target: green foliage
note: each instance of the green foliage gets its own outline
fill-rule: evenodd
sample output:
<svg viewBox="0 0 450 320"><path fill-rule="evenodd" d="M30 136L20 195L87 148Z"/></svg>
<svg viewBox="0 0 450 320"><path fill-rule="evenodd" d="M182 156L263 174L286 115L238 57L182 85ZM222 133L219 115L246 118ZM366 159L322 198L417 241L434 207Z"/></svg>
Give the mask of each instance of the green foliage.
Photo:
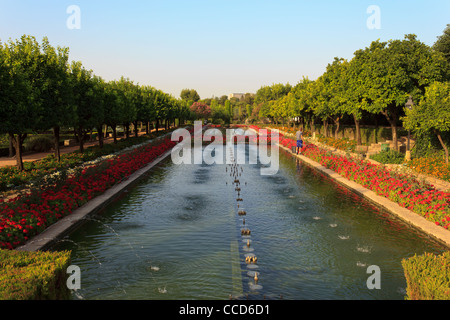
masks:
<svg viewBox="0 0 450 320"><path fill-rule="evenodd" d="M447 25L442 35L438 37L438 39L433 46L433 49L442 53L446 59L449 63L450 65L450 24L447 24Z"/></svg>
<svg viewBox="0 0 450 320"><path fill-rule="evenodd" d="M47 136L41 135L35 135L25 140L24 145L25 152L26 151L41 152L45 152L51 150L54 145L53 139Z"/></svg>
<svg viewBox="0 0 450 320"><path fill-rule="evenodd" d="M420 256L416 255L408 259L401 260L407 284L407 300L450 300L450 252L446 252L440 255L435 255L430 253L426 253Z"/></svg>
<svg viewBox="0 0 450 320"><path fill-rule="evenodd" d="M70 292L67 288L66 283L67 274L66 273L67 268L70 264L70 251L54 252L27 252L4 250L0 250L0 300L62 300L70 298Z"/></svg>
<svg viewBox="0 0 450 320"><path fill-rule="evenodd" d="M404 119L404 123L405 127L419 132L422 131L437 130L441 132L450 131L450 82L434 82L426 89L425 94L417 105L412 108L412 110L408 110Z"/></svg>
<svg viewBox="0 0 450 320"><path fill-rule="evenodd" d="M181 99L187 101L197 102L200 100L200 96L199 95L195 89L183 89L180 94Z"/></svg>
<svg viewBox="0 0 450 320"><path fill-rule="evenodd" d="M386 164L399 164L403 163L405 159L405 155L395 150L385 150L387 151L382 151L377 154L371 156L371 160L372 159L381 163Z"/></svg>
<svg viewBox="0 0 450 320"><path fill-rule="evenodd" d="M446 162L449 162L448 148L444 139L445 138L445 134L450 132L450 82L435 82L426 88L425 94L417 106L414 106L411 110L407 110L404 119L404 126L407 128L415 131L422 135L427 132L433 132L437 137L446 155Z"/></svg>
<svg viewBox="0 0 450 320"><path fill-rule="evenodd" d="M444 157L442 147L435 133L427 131L419 132L414 132L414 136L415 142L414 148L412 150L412 157L419 158L433 157L438 154L439 154L441 158ZM442 135L444 141L450 141L450 132L444 132Z"/></svg>

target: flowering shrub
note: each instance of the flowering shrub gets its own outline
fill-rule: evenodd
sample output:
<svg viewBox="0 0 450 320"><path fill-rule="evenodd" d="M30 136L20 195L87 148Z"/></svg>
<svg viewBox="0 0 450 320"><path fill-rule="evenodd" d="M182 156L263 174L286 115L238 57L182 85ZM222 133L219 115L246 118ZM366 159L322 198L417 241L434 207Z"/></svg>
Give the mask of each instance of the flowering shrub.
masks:
<svg viewBox="0 0 450 320"><path fill-rule="evenodd" d="M412 169L419 173L430 175L444 180L450 181L450 165L445 163L444 157L437 156L432 157L422 158L415 158L408 162L407 166Z"/></svg>
<svg viewBox="0 0 450 320"><path fill-rule="evenodd" d="M319 142L335 148L341 150L345 151L354 152L357 144L356 141L345 138L336 139L332 137L326 137L322 135L318 135L317 138Z"/></svg>
<svg viewBox="0 0 450 320"><path fill-rule="evenodd" d="M200 118L206 118L210 117L212 111L211 110L210 106L207 105L207 104L200 102L194 102L190 107L190 109L194 114Z"/></svg>
<svg viewBox="0 0 450 320"><path fill-rule="evenodd" d="M134 172L152 161L176 144L168 137L157 145L147 144L130 152L108 159L85 168L50 188L34 191L26 195L10 199L6 202L0 201L0 248L13 249L26 241L63 217L68 215L74 210L120 181L127 178Z"/></svg>

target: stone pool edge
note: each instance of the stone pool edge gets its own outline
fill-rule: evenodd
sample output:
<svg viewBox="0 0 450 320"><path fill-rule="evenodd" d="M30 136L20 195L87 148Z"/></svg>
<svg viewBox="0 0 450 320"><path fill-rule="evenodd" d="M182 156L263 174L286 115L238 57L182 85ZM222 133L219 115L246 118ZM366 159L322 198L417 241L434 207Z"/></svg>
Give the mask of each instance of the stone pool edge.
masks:
<svg viewBox="0 0 450 320"><path fill-rule="evenodd" d="M45 251L52 247L56 242L72 232L86 221L85 218L96 213L97 213L114 201L123 191L135 183L151 169L170 155L173 149L167 151L145 166L136 171L125 180L115 185L107 190L102 194L96 197L74 211L69 215L63 218L50 226L41 233L37 235L21 246L16 248L17 251Z"/></svg>
<svg viewBox="0 0 450 320"><path fill-rule="evenodd" d="M390 200L378 195L374 192L356 183L345 178L337 173L302 155L293 154L291 150L283 146L278 144L278 146L289 153L293 156L298 158L308 165L328 176L338 183L344 186L359 195L370 201L376 205L387 210L407 223L443 244L450 247L450 232L406 208L402 207Z"/></svg>

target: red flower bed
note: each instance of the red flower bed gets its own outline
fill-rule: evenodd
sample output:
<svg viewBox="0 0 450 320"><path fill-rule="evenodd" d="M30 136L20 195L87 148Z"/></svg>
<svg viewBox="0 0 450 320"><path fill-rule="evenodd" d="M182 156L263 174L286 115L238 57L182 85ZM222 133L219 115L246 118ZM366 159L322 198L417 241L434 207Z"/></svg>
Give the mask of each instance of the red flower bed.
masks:
<svg viewBox="0 0 450 320"><path fill-rule="evenodd" d="M380 165L372 164L368 162L348 157L335 155L328 151L307 142L302 149L302 154L307 157L319 163L325 167L338 173L342 176L357 183L381 196L383 196L400 205L422 216L438 225L448 229L450 228L450 193L437 190L428 184L421 183L415 179L409 176L393 172ZM296 141L280 135L280 144L289 149L296 145Z"/></svg>
<svg viewBox="0 0 450 320"><path fill-rule="evenodd" d="M121 155L111 160L107 160L85 169L79 174L69 178L63 182L51 188L11 199L6 202L0 201L0 248L13 249L26 241L63 217L68 215L91 199L101 194L115 184L126 178L173 147L176 143L167 138L158 145L147 145L136 149L129 153Z"/></svg>

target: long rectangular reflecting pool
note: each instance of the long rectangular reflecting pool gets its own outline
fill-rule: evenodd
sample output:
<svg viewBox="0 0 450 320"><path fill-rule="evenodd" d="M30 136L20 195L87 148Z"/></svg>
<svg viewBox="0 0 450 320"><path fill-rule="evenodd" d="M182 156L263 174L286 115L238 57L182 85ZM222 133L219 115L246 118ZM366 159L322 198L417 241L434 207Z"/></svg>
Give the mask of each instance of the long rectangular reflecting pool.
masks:
<svg viewBox="0 0 450 320"><path fill-rule="evenodd" d="M81 289L73 293L73 299L153 300L210 299L273 299L306 300L310 299L403 300L406 294L406 282L401 264L402 259L426 252L441 253L447 248L393 216L282 151L280 155L280 167L276 175L260 175L261 164L173 164L170 157L156 167L136 186L122 194L117 200L96 216L91 217L77 230L57 243L52 250L72 250L72 264L79 266L81 271ZM379 267L378 289L369 289L370 265ZM255 146L246 146L245 150L236 148L234 152L256 153Z"/></svg>

